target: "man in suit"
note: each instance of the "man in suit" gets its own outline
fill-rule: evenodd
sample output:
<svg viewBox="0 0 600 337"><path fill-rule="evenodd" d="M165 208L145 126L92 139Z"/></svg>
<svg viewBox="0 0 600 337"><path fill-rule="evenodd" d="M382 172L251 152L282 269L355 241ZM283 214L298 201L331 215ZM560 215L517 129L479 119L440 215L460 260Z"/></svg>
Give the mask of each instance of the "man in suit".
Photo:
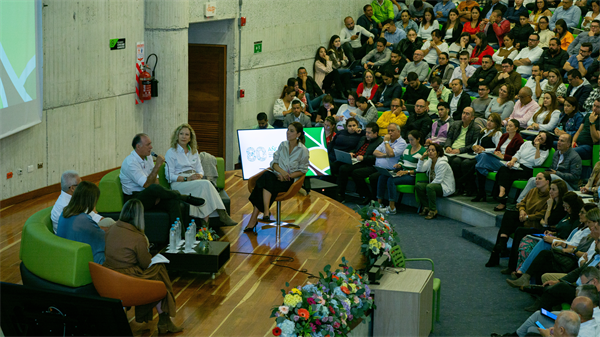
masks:
<svg viewBox="0 0 600 337"><path fill-rule="evenodd" d="M284 121L284 127L287 128L291 123L298 122L302 124L304 128L310 127L312 126L310 117L303 113L302 108L301 101L296 99L292 100L292 113L285 116Z"/></svg>
<svg viewBox="0 0 600 337"><path fill-rule="evenodd" d="M571 96L576 98L579 104L579 108L581 112L583 112L585 103L592 90L591 86L587 79L582 76L580 71L576 69L571 69L567 74L567 78L569 83L569 87L567 89L566 98ZM564 97L559 97L558 99L559 103L564 104Z"/></svg>
<svg viewBox="0 0 600 337"><path fill-rule="evenodd" d="M462 165L466 159L456 156L457 154L468 153L472 152L472 147L475 143L480 132L480 128L474 122L475 116L473 108L469 106L463 109L460 121L455 121L450 125L444 146L446 154L454 155L449 158L449 163L453 171L456 187L456 194L461 196L464 191L464 181L461 181L462 176L469 170L468 166L463 167Z"/></svg>
<svg viewBox="0 0 600 337"><path fill-rule="evenodd" d="M507 8L507 7L501 3L500 4L500 0L492 0L492 1L486 4L481 12L482 22L484 22L487 24L490 20L494 11L496 10L500 10L502 15L506 14Z"/></svg>
<svg viewBox="0 0 600 337"><path fill-rule="evenodd" d="M451 83L452 94L451 95L448 102L450 105L450 116L456 121L461 121L463 112L466 107L470 107L471 103L471 98L466 92L463 88L463 83L461 79L454 79Z"/></svg>

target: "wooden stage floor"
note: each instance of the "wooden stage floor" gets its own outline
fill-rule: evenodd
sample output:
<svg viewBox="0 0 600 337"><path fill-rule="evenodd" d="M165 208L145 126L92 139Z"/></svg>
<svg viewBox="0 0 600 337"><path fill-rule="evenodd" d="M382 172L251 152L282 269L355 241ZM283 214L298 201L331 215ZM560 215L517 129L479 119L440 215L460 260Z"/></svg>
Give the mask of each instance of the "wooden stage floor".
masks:
<svg viewBox="0 0 600 337"><path fill-rule="evenodd" d="M281 305L283 301L280 290L289 282L290 286L303 285L308 281L308 275L291 269L271 264L275 257L232 253L229 261L214 280L208 274L180 273L171 275L176 298L178 311L174 322L186 329L177 335L212 336L272 336L271 330L275 325L274 319L269 318L272 307ZM317 274L328 264L336 267L344 256L356 268L364 267L364 261L360 253L360 233L358 228L360 217L354 211L340 203L313 191L307 196L298 195L294 198L282 203L282 217L295 220L301 229L283 228L278 238L274 228L261 230L256 234L245 234L243 230L252 210L246 183L241 176L241 171L228 171L226 175L226 190L231 198L231 215L234 220L242 222L236 226L223 228L221 241L231 242L231 251L292 257L294 262L280 262L279 264L297 269L307 269L308 273ZM59 193L55 193L0 209L0 281L21 284L19 269L19 251L22 226L28 217L39 210L53 205ZM134 310L130 310L127 314L131 321ZM271 214L275 214L275 204Z"/></svg>

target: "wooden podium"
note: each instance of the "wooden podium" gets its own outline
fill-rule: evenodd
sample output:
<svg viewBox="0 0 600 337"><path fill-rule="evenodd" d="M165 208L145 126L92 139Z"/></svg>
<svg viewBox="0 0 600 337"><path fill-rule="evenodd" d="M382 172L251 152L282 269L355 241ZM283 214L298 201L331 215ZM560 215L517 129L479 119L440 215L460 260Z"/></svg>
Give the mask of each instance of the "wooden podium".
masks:
<svg viewBox="0 0 600 337"><path fill-rule="evenodd" d="M428 336L432 328L433 272L429 270L407 269L397 274L386 271L382 277L379 285L369 285L375 295L374 300L376 307L373 316L373 336Z"/></svg>

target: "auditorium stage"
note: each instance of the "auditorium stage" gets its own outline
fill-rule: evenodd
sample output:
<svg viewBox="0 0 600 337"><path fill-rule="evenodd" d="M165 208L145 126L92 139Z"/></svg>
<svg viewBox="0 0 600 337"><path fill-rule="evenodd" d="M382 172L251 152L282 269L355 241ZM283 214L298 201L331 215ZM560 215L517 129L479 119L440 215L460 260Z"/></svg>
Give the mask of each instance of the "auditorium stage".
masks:
<svg viewBox="0 0 600 337"><path fill-rule="evenodd" d="M301 285L308 281L308 275L291 269L271 264L275 257L231 253L230 259L214 280L207 274L178 273L171 275L177 303L178 312L174 322L185 329L181 335L212 336L272 336L271 330L275 325L275 319L269 318L272 307L281 305L283 300L280 289L285 288L285 283L289 282L291 286ZM292 257L294 262L279 262L283 266L299 269L307 269L308 273L317 274L328 264L337 267L343 257L350 261L350 265L357 268L363 267L364 263L360 250L359 215L346 206L313 191L307 196L298 195L292 199L282 203L282 217L295 219L300 229L283 228L279 237L274 228L261 230L256 234L245 234L243 230L252 210L252 206L248 201L249 194L246 181L242 180L241 171L228 171L226 175L226 190L231 199L231 215L234 220L242 222L236 227L222 227L221 241L231 242L231 251ZM21 283L19 268L19 252L21 232L25 220L35 212L52 205L60 193L53 193L0 210L0 279L5 282ZM132 318L134 310L130 310L127 317ZM271 213L275 214L276 208L274 204Z"/></svg>

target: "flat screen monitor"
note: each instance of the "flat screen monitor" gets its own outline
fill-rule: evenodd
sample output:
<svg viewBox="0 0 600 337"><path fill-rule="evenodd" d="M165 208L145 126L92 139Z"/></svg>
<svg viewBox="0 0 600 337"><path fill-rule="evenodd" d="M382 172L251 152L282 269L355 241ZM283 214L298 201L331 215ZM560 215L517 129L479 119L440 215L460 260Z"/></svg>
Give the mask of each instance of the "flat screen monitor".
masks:
<svg viewBox="0 0 600 337"><path fill-rule="evenodd" d="M262 170L269 167L274 153L278 148L281 142L285 141L287 129L254 129L250 130L238 130L238 139L244 180L248 179ZM304 128L306 139L305 145L309 152L309 165L307 176L324 176L330 174L330 167L325 137L325 132L323 127L312 127L310 128Z"/></svg>
<svg viewBox="0 0 600 337"><path fill-rule="evenodd" d="M0 285L0 322L3 334L7 336L132 336L132 333L121 300L73 294L64 292L47 290L3 282Z"/></svg>

